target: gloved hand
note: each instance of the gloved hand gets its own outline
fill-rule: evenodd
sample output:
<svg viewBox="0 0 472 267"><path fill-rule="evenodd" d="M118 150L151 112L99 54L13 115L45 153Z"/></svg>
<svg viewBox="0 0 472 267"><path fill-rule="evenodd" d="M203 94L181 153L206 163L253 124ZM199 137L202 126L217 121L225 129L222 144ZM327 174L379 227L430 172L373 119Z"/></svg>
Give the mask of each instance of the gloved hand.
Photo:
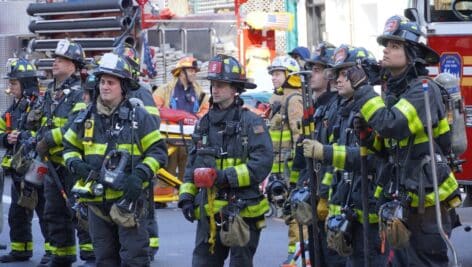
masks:
<svg viewBox="0 0 472 267"><path fill-rule="evenodd" d="M363 131L366 131L369 127L368 123L365 120L360 113L356 114L353 120L353 125L354 131L358 134Z"/></svg>
<svg viewBox="0 0 472 267"><path fill-rule="evenodd" d="M320 198L317 204L317 211L318 219L321 221L325 221L327 217L329 212L328 209L328 203L327 199L321 198Z"/></svg>
<svg viewBox="0 0 472 267"><path fill-rule="evenodd" d="M40 157L40 158L44 158L48 153L48 149L49 149L48 145L45 139L43 138L37 143L36 147L36 151Z"/></svg>
<svg viewBox="0 0 472 267"><path fill-rule="evenodd" d="M281 127L282 122L282 118L281 114L278 113L274 115L270 121L271 126L277 128Z"/></svg>
<svg viewBox="0 0 472 267"><path fill-rule="evenodd" d="M79 178L86 179L89 175L89 174L92 169L92 167L87 163L81 160L74 160L70 165L71 172Z"/></svg>
<svg viewBox="0 0 472 267"><path fill-rule="evenodd" d="M322 144L316 140L304 139L303 142L303 153L305 157L310 158L314 158L320 160L324 159L323 158L323 144Z"/></svg>
<svg viewBox="0 0 472 267"><path fill-rule="evenodd" d="M142 183L144 179L145 181L146 176L144 172L140 169L136 169L135 174L131 174L126 177L125 176L123 192L125 200L134 201L138 199L141 193L142 189Z"/></svg>
<svg viewBox="0 0 472 267"><path fill-rule="evenodd" d="M185 200L181 206L182 212L186 220L187 220L192 223L196 219L195 217L194 206L192 201L188 200Z"/></svg>

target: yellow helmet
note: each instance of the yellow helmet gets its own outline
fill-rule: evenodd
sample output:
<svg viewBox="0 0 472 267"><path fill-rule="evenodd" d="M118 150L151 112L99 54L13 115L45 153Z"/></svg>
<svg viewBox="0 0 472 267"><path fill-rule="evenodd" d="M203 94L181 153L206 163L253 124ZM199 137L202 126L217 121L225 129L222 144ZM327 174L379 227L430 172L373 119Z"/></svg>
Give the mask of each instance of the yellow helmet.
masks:
<svg viewBox="0 0 472 267"><path fill-rule="evenodd" d="M190 57L184 57L179 60L176 65L171 71L174 77L177 77L180 73L181 70L185 68L193 68L198 72L200 69L197 61L194 57L188 56Z"/></svg>

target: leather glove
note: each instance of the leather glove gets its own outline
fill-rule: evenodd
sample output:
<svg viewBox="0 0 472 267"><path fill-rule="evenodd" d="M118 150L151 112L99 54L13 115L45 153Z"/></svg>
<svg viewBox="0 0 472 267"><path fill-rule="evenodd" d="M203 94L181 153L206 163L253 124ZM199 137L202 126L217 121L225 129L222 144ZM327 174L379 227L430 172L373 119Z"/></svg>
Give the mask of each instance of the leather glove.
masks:
<svg viewBox="0 0 472 267"><path fill-rule="evenodd" d="M125 177L123 191L125 200L134 201L138 199L141 193L142 189L142 181L145 180L146 176L144 172L140 169L136 169L135 174L127 175L129 176Z"/></svg>
<svg viewBox="0 0 472 267"><path fill-rule="evenodd" d="M192 201L188 200L187 200L183 202L182 207L182 212L186 220L187 220L192 223L196 219L195 217L195 213L194 211L195 209Z"/></svg>
<svg viewBox="0 0 472 267"><path fill-rule="evenodd" d="M316 140L304 139L303 142L303 153L305 157L310 158L321 160L323 159L323 144L322 144Z"/></svg>
<svg viewBox="0 0 472 267"><path fill-rule="evenodd" d="M36 147L36 151L40 157L40 158L44 158L48 153L48 149L49 149L48 145L45 139L43 138L37 143Z"/></svg>
<svg viewBox="0 0 472 267"><path fill-rule="evenodd" d="M282 122L282 118L281 114L278 113L274 115L270 121L272 127L280 128L279 127L281 126Z"/></svg>
<svg viewBox="0 0 472 267"><path fill-rule="evenodd" d="M79 178L86 179L89 175L89 174L92 169L92 167L87 163L81 160L73 160L75 161L71 162L70 167L72 174L76 175L78 179Z"/></svg>
<svg viewBox="0 0 472 267"><path fill-rule="evenodd" d="M356 133L357 134L358 134L363 131L366 131L369 127L368 123L365 120L362 116L363 115L359 114L360 113L356 114L353 120L353 127Z"/></svg>
<svg viewBox="0 0 472 267"><path fill-rule="evenodd" d="M317 211L318 219L321 221L326 221L326 219L328 215L328 203L327 199L321 198L320 198L317 204Z"/></svg>

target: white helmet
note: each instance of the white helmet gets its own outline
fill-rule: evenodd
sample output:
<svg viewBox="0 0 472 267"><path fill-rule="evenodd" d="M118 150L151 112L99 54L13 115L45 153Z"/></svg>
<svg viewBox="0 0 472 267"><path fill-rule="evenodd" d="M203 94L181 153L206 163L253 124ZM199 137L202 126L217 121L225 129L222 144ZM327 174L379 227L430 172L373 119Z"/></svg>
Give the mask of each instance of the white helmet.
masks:
<svg viewBox="0 0 472 267"><path fill-rule="evenodd" d="M279 56L273 59L272 64L268 67L268 69L269 74L272 74L273 71L280 70L286 71L290 73L292 72L296 72L300 71L300 67L297 62L296 60L289 56Z"/></svg>

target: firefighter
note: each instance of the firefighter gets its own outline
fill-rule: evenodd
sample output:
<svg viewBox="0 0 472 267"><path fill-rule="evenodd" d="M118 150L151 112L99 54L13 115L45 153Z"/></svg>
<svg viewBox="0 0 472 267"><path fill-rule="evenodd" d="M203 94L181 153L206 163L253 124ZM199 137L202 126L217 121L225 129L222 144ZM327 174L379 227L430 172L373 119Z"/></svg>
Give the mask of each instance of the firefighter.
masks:
<svg viewBox="0 0 472 267"><path fill-rule="evenodd" d="M161 138L155 121L150 114L140 107L132 104L126 96L128 91L133 88L133 79L131 67L124 57L111 53L107 53L101 58L98 68L94 73L99 81L99 96L93 104L92 108L81 113L71 126L64 136L64 158L70 171L80 177L89 177L92 171L99 173L99 178L95 180L95 185L100 184L104 190L100 193L96 191L88 198L82 197L81 201L88 203L89 210L88 214L90 233L92 237L97 266L150 266L149 249L149 237L143 215L147 200L144 190L149 186L149 181L161 166L165 166L167 159L167 151L165 143ZM120 165L114 169L109 166ZM109 168L112 174L107 174ZM119 164L115 160L124 162Z"/></svg>
<svg viewBox="0 0 472 267"><path fill-rule="evenodd" d="M401 266L448 266L447 247L439 232L435 217L434 195L432 183L431 162L429 155L429 142L433 142L436 155L439 195L441 203L442 225L446 234L451 234L451 222L446 210L459 206L461 202L458 189L458 184L444 157L451 149L450 131L439 88L433 81L426 80L429 87L430 107L425 107L422 81L429 74L425 66L437 64L439 60L438 54L422 42L423 35L418 24L400 16L393 16L387 20L383 33L377 39L378 43L384 47L381 67L385 70L387 79L385 100L378 96L370 86L361 86L354 94L354 100L366 122L383 138L383 142L374 142L374 148L385 153L388 157L388 162L384 168L392 170L386 173L389 178L382 195L386 203L380 207L381 222L387 236L387 240L395 250L394 264ZM431 109L434 140L429 140L426 129L426 108ZM395 212L396 216L390 216L394 210L405 212ZM394 234L398 239L392 240Z"/></svg>
<svg viewBox="0 0 472 267"><path fill-rule="evenodd" d="M84 65L84 53L80 44L64 39L59 41L54 54L54 61L52 69L54 81L48 85L48 90L45 97L43 110L45 117L42 127L42 131L38 133L41 139L36 146L36 150L42 159L47 156L57 170L58 178L68 196L72 185L72 181L68 172L64 165L64 161L62 157L62 137L68 126L69 121L76 113L85 108L82 98L81 81L78 72ZM69 266L76 261L76 248L73 215L62 196L57 184L51 179L45 179L44 188L46 201L44 215L46 220L49 233L52 254L50 266ZM90 243L83 244L84 253L94 254Z"/></svg>
<svg viewBox="0 0 472 267"><path fill-rule="evenodd" d="M40 106L38 76L35 68L28 60L21 58L8 60L7 67L7 76L4 78L9 80L9 86L10 94L14 96L13 104L7 109L0 120L0 138L2 147L7 149L2 161L3 172L12 176L11 194L12 200L9 211L8 220L10 230L11 252L0 257L0 262L4 263L29 260L32 256L33 249L32 226L32 221L35 210L39 219L40 228L45 240L45 254L41 260L42 263L47 262L50 252L46 225L43 214L45 201L43 186L34 184L25 180L25 173L30 165L17 162L12 165L12 159L21 154L25 155L31 152L25 150L34 150L32 143L34 133L38 130L41 119L41 114L32 113ZM21 149L21 144L25 144Z"/></svg>
<svg viewBox="0 0 472 267"><path fill-rule="evenodd" d="M370 160L369 173L371 177L368 194L369 206L368 214L369 222L369 230L368 234L369 248L364 248L363 214L361 187L360 157L359 136L354 127L356 115L358 111L354 105L353 96L356 88L378 81L377 63L374 57L364 48L358 48L342 45L334 52L332 68L327 69L328 77L335 80L338 93L343 99L339 104L337 117L333 126L333 134L334 140L332 145L324 145L315 140L304 140L304 153L306 157L322 160L335 168L332 179L329 206L330 213L327 222L328 247L335 249L342 256L347 256L347 266L365 266L364 253L368 252L371 266L386 266L386 254L381 249L381 242L378 232L378 217L376 212L377 202L373 195L377 185L375 160ZM349 226L345 229L338 229L342 223ZM371 159L375 159L372 154Z"/></svg>
<svg viewBox="0 0 472 267"><path fill-rule="evenodd" d="M324 70L328 68L335 48L333 45L326 43L319 44L313 57L305 63L306 70L311 70L310 85L313 93L315 112L314 118L315 126L315 139L322 143L327 145L332 143L332 131L337 113L338 103L341 99L338 95L335 86L331 86L330 80L326 79L324 75ZM321 243L321 265L330 267L339 266L345 266L346 260L331 249L327 247L327 240L325 228L325 223L328 213L328 194L332 179L333 167L329 164L320 164L320 169L315 173L318 178L318 191L316 195L318 198L317 209L319 236ZM304 169L300 173L300 179L297 186L306 186L309 182L307 178L305 166L306 159L303 155L303 148L300 137L297 147L297 155L294 160L294 168L300 165L299 169Z"/></svg>
<svg viewBox="0 0 472 267"><path fill-rule="evenodd" d="M288 53L289 55L290 56L295 59L301 68L303 69L305 68L305 64L307 60L310 60L311 54L310 56L310 51L308 48L301 46L294 48L292 51Z"/></svg>
<svg viewBox="0 0 472 267"><path fill-rule="evenodd" d="M154 183L151 178L148 192L149 198L147 217L147 228L149 235L150 257L152 262L160 246L159 245L158 224L155 216L154 195L153 188L154 190ZM160 116L159 111L154 102L151 91L150 89L146 88L146 84L142 83L139 83L139 87L135 90L128 90L127 96L129 99L136 98L142 101L144 109L153 116L156 122L158 129L160 125ZM126 43L124 43L113 50L116 54L124 56L128 63L132 67L133 79L137 82L139 82L140 68L140 60L139 55L135 48Z"/></svg>
<svg viewBox="0 0 472 267"><path fill-rule="evenodd" d="M196 74L199 70L198 63L196 59L192 57L182 57L177 63L174 69L171 70L172 74L175 78L168 83L159 87L154 93L154 99L157 106L186 111L195 115L200 118L208 112L209 106L208 97L196 80ZM177 176L181 181L184 176L185 163L187 160L187 149L183 146L179 146L175 152L169 157L169 163L166 169L172 174Z"/></svg>
<svg viewBox="0 0 472 267"><path fill-rule="evenodd" d="M190 151L183 183L180 187L178 205L182 210L184 217L191 222L198 219L195 247L193 253L192 266L223 266L230 252L230 266L253 266L253 258L258 245L261 229L265 227L264 215L269 209L269 203L259 190L259 185L270 172L273 157L272 150L272 143L264 122L259 116L242 107L242 101L238 95L248 89L254 89L256 85L247 81L244 69L234 57L219 54L209 62L207 79L211 81L212 106L210 110L197 124L193 138L194 143Z"/></svg>
<svg viewBox="0 0 472 267"><path fill-rule="evenodd" d="M268 185L269 193L272 199L280 198L275 205L280 207L291 192L288 191L295 188L298 178L299 172L292 169L292 157L294 150L295 144L301 132L299 128L303 114L303 103L301 93L301 76L289 74L300 71L300 68L296 60L288 56L279 56L274 59L272 63L268 68L269 73L272 77L272 82L274 86L274 94L269 101L272 107L270 118L270 133L272 141L274 145L274 159L271 176ZM288 236L289 238L287 263L290 261L295 251L296 243L299 239L298 223L291 218L290 214L285 213L286 222L289 226ZM280 180L289 190L277 190L277 186Z"/></svg>

